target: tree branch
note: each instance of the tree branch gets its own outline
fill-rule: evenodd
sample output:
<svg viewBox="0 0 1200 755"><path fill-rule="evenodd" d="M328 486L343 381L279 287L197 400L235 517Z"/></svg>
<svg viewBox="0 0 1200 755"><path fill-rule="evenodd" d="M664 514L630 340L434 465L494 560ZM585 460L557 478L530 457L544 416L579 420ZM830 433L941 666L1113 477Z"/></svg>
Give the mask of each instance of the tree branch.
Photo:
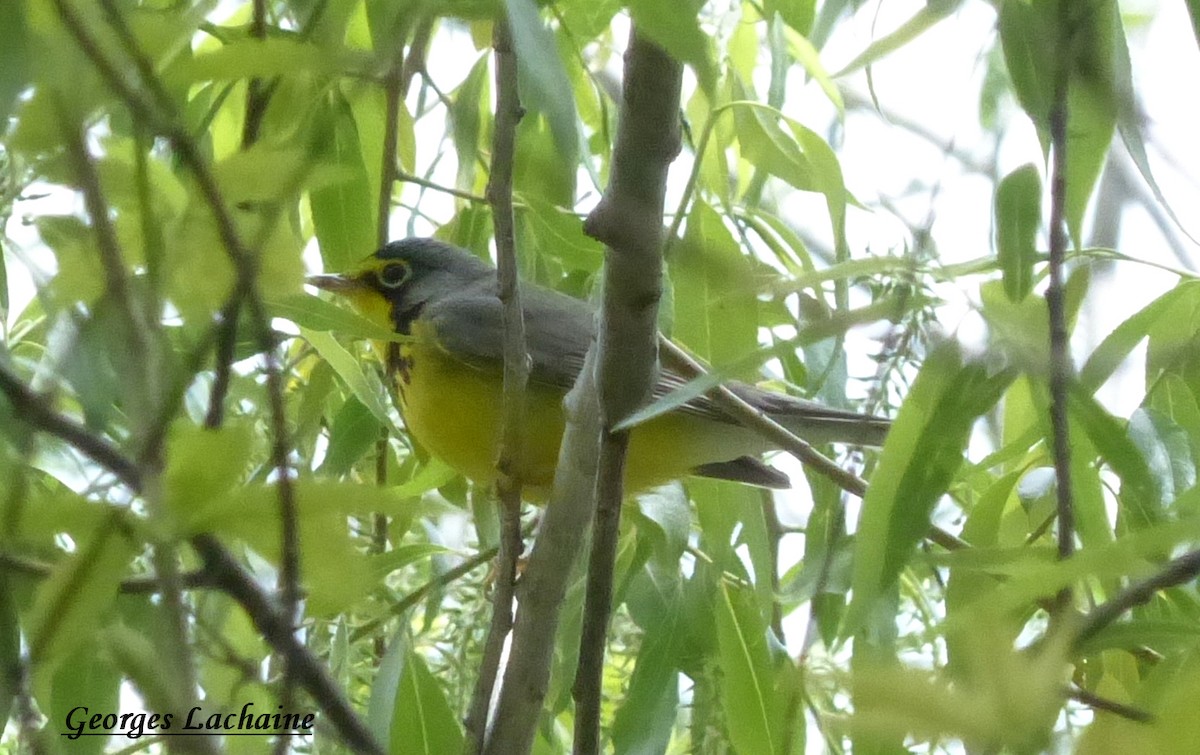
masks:
<svg viewBox="0 0 1200 755"><path fill-rule="evenodd" d="M578 668L573 692L576 703L575 754L590 755L600 752L600 719L604 660L612 607L613 583L623 492L624 465L631 431L612 432L614 425L644 404L652 390L658 369L657 313L662 293L663 216L668 168L680 151L680 95L683 66L633 27L625 55L624 83L609 188L584 224L584 232L607 245L603 304L598 332L598 375L604 431L601 443L597 509L589 567Z"/></svg>
<svg viewBox="0 0 1200 755"><path fill-rule="evenodd" d="M480 752L484 748L491 699L505 643L511 629L518 559L523 549L520 521L522 481L521 466L525 445L525 395L530 369L516 255L512 192L516 129L524 113L519 98L517 60L507 16L504 12L493 25L496 101L491 163L486 195L491 206L497 250L498 295L502 305L503 351L503 406L497 469L496 495L499 501L499 549L496 578L492 598L492 616L466 723L468 752Z"/></svg>
<svg viewBox="0 0 1200 755"><path fill-rule="evenodd" d="M1073 24L1069 3L1062 2L1058 18L1059 48L1063 53L1058 59L1053 102L1049 117L1050 138L1052 154L1052 181L1049 229L1049 283L1045 296L1049 315L1050 359L1049 389L1051 397L1050 416L1056 484L1057 545L1059 559L1069 558L1074 551L1075 523L1070 466L1070 443L1067 399L1072 370L1064 298L1064 270L1066 247L1065 211L1067 187L1068 97L1070 74L1074 64ZM1071 591L1066 587L1059 595L1057 601L1060 607L1066 607L1071 602Z"/></svg>

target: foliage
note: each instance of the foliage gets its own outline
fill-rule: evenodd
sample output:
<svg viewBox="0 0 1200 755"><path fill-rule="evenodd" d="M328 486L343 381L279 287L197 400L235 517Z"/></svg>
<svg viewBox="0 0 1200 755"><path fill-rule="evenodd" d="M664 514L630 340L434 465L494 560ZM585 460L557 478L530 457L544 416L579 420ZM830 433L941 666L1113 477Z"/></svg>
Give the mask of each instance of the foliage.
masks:
<svg viewBox="0 0 1200 755"><path fill-rule="evenodd" d="M831 74L827 46L869 23L880 4L806 0L727 3L490 0L271 0L256 4L146 0L17 0L0 17L0 547L0 746L60 751L71 708L119 712L127 684L147 711L287 707L318 712L315 735L292 741L296 751L344 751L333 700L297 692L296 659L203 545L213 534L260 587L284 584L273 609L286 616L293 573L303 593L299 634L388 752L456 752L488 625L486 565L498 540L490 493L460 478L408 439L371 345L390 334L303 289L305 270L344 271L387 235L431 234L487 257L493 241L486 185L493 125L490 30L498 12L511 18L526 113L518 129L513 193L523 277L586 298L604 256L579 219L608 182L618 107L616 72L630 22L687 65L685 150L673 166L662 329L726 377L770 379L777 390L896 417L882 450L823 449L872 481L862 501L812 469L793 475L811 495L797 524L793 502L745 486L693 478L626 504L616 567L616 610L605 680L604 735L615 752L761 752L943 750L1200 752L1193 700L1200 689L1200 597L1196 590L1200 445L1200 282L1175 269L1148 303L1080 353L1066 396L1053 395L1048 282L1055 206L1071 240L1063 302L1075 334L1114 292L1099 279L1161 263L1087 234L1141 187L1161 216L1175 216L1152 171L1121 9L1114 0L933 0L856 47ZM919 186L895 203L858 168L868 151L850 127L880 114L863 104L898 56L926 49L928 32L982 17L997 31L978 38L980 142L997 152L1014 131L1033 134L1016 160L979 167L991 190L994 238L959 256L938 247L937 186ZM570 749L583 568L565 599L537 752ZM1060 551L1053 435L1069 432L1073 554ZM982 343L961 344L940 324L964 293L986 325ZM1144 376L1144 393L1121 415L1096 396L1121 371ZM862 240L879 216L904 227L883 252ZM928 218L914 223L899 205L915 197ZM103 751L104 738L70 741L71 751ZM1118 133L1134 169L1117 177ZM1051 422L1051 406L1065 399L1068 428ZM225 748L256 750L265 740L226 739ZM947 160L974 161L951 144Z"/></svg>

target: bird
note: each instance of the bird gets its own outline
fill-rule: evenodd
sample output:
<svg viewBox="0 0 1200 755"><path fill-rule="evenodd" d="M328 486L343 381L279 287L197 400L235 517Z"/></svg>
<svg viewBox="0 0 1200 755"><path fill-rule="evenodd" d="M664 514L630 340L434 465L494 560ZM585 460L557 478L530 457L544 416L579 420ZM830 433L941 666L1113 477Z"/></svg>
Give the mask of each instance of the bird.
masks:
<svg viewBox="0 0 1200 755"><path fill-rule="evenodd" d="M503 351L502 309L495 267L468 251L434 238L410 237L388 243L345 273L308 276L308 283L339 296L369 320L403 337L374 345L397 389L399 408L407 430L422 447L477 484L494 484L502 415ZM596 313L589 303L529 282L522 282L521 297L530 368L526 399L524 451L514 469L529 500L545 500L551 490L565 421L563 399L577 379L596 330ZM708 396L701 396L632 427L626 461L625 492L632 494L691 475L735 481L768 488L789 488L790 479L758 458L776 447L756 431L746 428ZM809 442L881 446L891 424L888 419L834 408L733 380L725 384L732 392ZM649 403L687 384L690 376L668 366L660 366Z"/></svg>

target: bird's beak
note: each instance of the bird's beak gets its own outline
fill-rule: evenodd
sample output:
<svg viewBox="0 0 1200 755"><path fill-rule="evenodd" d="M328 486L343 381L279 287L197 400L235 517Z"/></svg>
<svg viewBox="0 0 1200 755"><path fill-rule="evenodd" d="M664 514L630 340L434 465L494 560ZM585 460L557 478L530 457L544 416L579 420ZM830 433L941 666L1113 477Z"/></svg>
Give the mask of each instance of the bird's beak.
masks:
<svg viewBox="0 0 1200 755"><path fill-rule="evenodd" d="M357 278L338 275L313 275L306 278L306 283L321 289L337 293L345 293L361 287L361 281Z"/></svg>

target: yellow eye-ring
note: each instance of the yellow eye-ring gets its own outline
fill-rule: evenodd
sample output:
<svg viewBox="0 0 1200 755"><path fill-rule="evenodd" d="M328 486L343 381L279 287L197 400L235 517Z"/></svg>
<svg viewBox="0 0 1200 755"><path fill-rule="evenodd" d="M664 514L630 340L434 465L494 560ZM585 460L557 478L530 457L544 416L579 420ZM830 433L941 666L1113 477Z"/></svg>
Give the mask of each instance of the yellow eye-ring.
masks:
<svg viewBox="0 0 1200 755"><path fill-rule="evenodd" d="M380 285L386 288L393 289L402 285L407 278L409 273L408 267L401 263L390 263L378 271L378 278Z"/></svg>

